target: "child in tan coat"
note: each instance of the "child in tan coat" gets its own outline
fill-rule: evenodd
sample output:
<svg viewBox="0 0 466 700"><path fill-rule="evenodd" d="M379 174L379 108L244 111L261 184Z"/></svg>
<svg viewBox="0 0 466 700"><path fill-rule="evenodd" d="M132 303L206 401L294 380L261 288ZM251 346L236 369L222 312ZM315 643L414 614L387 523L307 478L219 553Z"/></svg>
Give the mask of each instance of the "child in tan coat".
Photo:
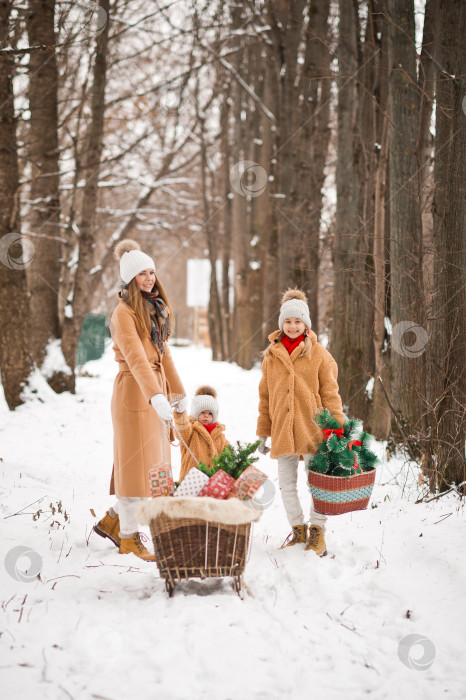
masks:
<svg viewBox="0 0 466 700"><path fill-rule="evenodd" d="M259 449L264 455L270 451L266 444L267 438L271 436L271 457L278 460L279 486L287 515L292 531L282 547L305 542L307 551L311 549L321 557L327 553L324 533L327 516L316 513L311 504L309 533L297 492L298 463L301 455L306 465L322 439L321 430L312 419L320 409L328 408L342 426L344 419L337 381L337 364L330 354L317 340L317 336L312 330L307 298L301 290L288 290L283 296L279 319L279 329L269 336L270 344L264 353L262 368L263 374L259 387L259 415L256 434L264 440Z"/></svg>
<svg viewBox="0 0 466 700"><path fill-rule="evenodd" d="M190 416L186 411L178 413L176 407L174 412L175 425L189 449L180 441L182 459L180 481L184 479L189 470L197 464L188 450L193 453L198 461L206 464L210 469L213 465L212 460L213 455L219 455L228 444L224 434L225 426L217 422L218 412L217 394L213 388L208 386L201 386L196 392L191 404Z"/></svg>

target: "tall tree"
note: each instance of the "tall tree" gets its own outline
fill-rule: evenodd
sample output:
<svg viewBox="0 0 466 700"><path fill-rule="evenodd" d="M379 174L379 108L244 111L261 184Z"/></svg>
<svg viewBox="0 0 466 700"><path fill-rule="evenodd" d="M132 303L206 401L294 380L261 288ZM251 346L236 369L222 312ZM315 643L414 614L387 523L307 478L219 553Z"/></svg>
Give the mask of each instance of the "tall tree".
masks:
<svg viewBox="0 0 466 700"><path fill-rule="evenodd" d="M19 199L19 183L14 108L13 85L14 61L11 55L3 54L0 59L0 314L2 321L2 335L0 345L0 369L5 397L10 410L22 403L21 393L32 368L32 360L29 349L30 329L29 299L27 291L26 268L29 262L33 262L33 246L25 241L20 234ZM4 47L8 46L8 31L12 2L1 2L0 7L0 44Z"/></svg>
<svg viewBox="0 0 466 700"><path fill-rule="evenodd" d="M85 162L83 169L85 177L79 226L79 257L74 281L72 302L69 303L69 310L65 317L62 338L62 346L65 359L72 372L70 388L74 392L74 372L76 364L79 335L85 314L89 309L89 301L92 289L92 278L90 274L95 264L95 232L98 186L103 146L105 101L105 92L107 77L107 54L110 22L109 13L109 0L99 0L99 4L107 18L103 31L98 35L96 42L96 50L91 93L91 117L84 158Z"/></svg>
<svg viewBox="0 0 466 700"><path fill-rule="evenodd" d="M426 405L424 370L425 366L426 324L422 269L422 227L420 203L418 150L420 97L417 81L414 4L413 0L388 0L390 81L389 90L391 124L389 146L390 190L390 217L391 231L390 252L391 274L391 313L392 335L391 354L392 376L392 395L394 407L406 422L409 430L423 431L422 420Z"/></svg>
<svg viewBox="0 0 466 700"><path fill-rule="evenodd" d="M59 337L58 297L61 253L59 238L59 162L57 98L58 78L55 50L55 32L54 28L55 0L29 0L27 15L27 27L30 46L44 45L50 48L45 52L34 52L30 55L28 92L30 113L28 158L31 164L31 184L30 191L31 209L27 222L34 235L35 249L34 263L28 270L28 280L31 293L31 319L30 330L33 356L38 365L42 364L48 340Z"/></svg>
<svg viewBox="0 0 466 700"><path fill-rule="evenodd" d="M440 27L438 44L434 181L435 185L433 205L434 223L434 289L431 328L430 350L429 403L431 407L431 419L430 432L434 457L430 474L431 490L466 481L465 447L466 429L466 375L464 364L466 353L466 284L465 280L466 260L466 244L464 230L466 215L466 205L464 193L464 174L466 170L466 121L464 103L466 84L464 69L464 58L466 54L466 4L461 0L441 0L440 5Z"/></svg>

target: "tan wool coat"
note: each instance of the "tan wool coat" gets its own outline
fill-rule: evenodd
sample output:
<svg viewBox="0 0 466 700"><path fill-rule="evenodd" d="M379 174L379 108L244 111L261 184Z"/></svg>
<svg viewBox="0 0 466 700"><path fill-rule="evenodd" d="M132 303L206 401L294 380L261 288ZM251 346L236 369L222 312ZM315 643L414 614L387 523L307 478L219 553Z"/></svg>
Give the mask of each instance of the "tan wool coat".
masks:
<svg viewBox="0 0 466 700"><path fill-rule="evenodd" d="M124 497L150 497L148 473L152 465L162 461L162 425L158 415L150 403L150 398L156 393L184 393L183 386L174 365L167 342L163 356L149 337L140 338L136 324L136 317L133 310L121 299L112 316L111 328L114 345L115 359L119 366L119 371L115 379L111 406L114 435L114 471L109 492ZM165 434L165 456L169 461L170 453L169 434Z"/></svg>
<svg viewBox="0 0 466 700"><path fill-rule="evenodd" d="M338 369L335 361L331 355L317 340L316 334L310 330L309 335L312 345L310 357L299 357L304 347L303 341L290 355L280 339L274 344L269 354L264 358L262 366L263 375L259 385L259 416L257 426L257 436L271 436L271 457L276 458L282 455L302 455L315 453L318 445L322 439L321 429L312 419L321 408L328 408L341 425L345 421L337 380ZM279 337L281 331L276 331L268 337L272 343Z"/></svg>
<svg viewBox="0 0 466 700"><path fill-rule="evenodd" d="M219 455L229 443L224 435L225 425L218 423L211 433L197 420L190 416L185 412L178 415L175 410L174 416L176 426L182 437L199 462L204 462L209 469L213 466L212 459L213 455ZM183 443L180 440L181 456L182 460L181 464L180 481L185 478L186 475L192 467L197 466L195 461Z"/></svg>

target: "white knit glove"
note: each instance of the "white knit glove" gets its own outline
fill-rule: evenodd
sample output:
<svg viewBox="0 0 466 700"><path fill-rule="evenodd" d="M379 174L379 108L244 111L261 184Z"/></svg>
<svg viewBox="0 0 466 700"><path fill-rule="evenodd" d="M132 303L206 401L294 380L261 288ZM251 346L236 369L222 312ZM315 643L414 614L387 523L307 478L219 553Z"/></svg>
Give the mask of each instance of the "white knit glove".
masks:
<svg viewBox="0 0 466 700"><path fill-rule="evenodd" d="M269 453L271 449L272 448L268 447L266 443L267 443L268 437L263 436L259 436L260 440L263 442L259 445L258 449L260 453L265 455Z"/></svg>
<svg viewBox="0 0 466 700"><path fill-rule="evenodd" d="M183 397L175 406L175 411L180 414L184 412L187 409L188 401L187 397Z"/></svg>
<svg viewBox="0 0 466 700"><path fill-rule="evenodd" d="M171 421L173 414L173 410L168 401L166 397L161 393L151 396L151 403L153 407L161 419L165 421Z"/></svg>

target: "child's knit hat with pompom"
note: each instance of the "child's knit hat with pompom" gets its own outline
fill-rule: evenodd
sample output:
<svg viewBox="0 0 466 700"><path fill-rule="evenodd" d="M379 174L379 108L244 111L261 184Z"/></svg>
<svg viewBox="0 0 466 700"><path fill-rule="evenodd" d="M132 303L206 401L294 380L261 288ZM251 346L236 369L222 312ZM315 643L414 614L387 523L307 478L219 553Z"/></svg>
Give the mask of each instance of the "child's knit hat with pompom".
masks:
<svg viewBox="0 0 466 700"><path fill-rule="evenodd" d="M213 416L213 422L217 422L218 412L218 404L216 400L217 392L211 387L206 385L198 388L194 397L192 400L190 412L191 417L197 420L201 412L206 411L211 411Z"/></svg>
<svg viewBox="0 0 466 700"><path fill-rule="evenodd" d="M282 300L279 317L279 327L282 332L283 330L283 323L288 318L297 318L304 322L309 331L311 328L310 314L306 295L301 290L295 289L288 289L284 294Z"/></svg>
<svg viewBox="0 0 466 700"><path fill-rule="evenodd" d="M149 269L155 269L155 264L152 258L140 250L139 244L133 240L129 239L124 239L115 246L114 252L114 256L120 263L120 274L121 278L125 284L129 284L133 278L144 270Z"/></svg>

